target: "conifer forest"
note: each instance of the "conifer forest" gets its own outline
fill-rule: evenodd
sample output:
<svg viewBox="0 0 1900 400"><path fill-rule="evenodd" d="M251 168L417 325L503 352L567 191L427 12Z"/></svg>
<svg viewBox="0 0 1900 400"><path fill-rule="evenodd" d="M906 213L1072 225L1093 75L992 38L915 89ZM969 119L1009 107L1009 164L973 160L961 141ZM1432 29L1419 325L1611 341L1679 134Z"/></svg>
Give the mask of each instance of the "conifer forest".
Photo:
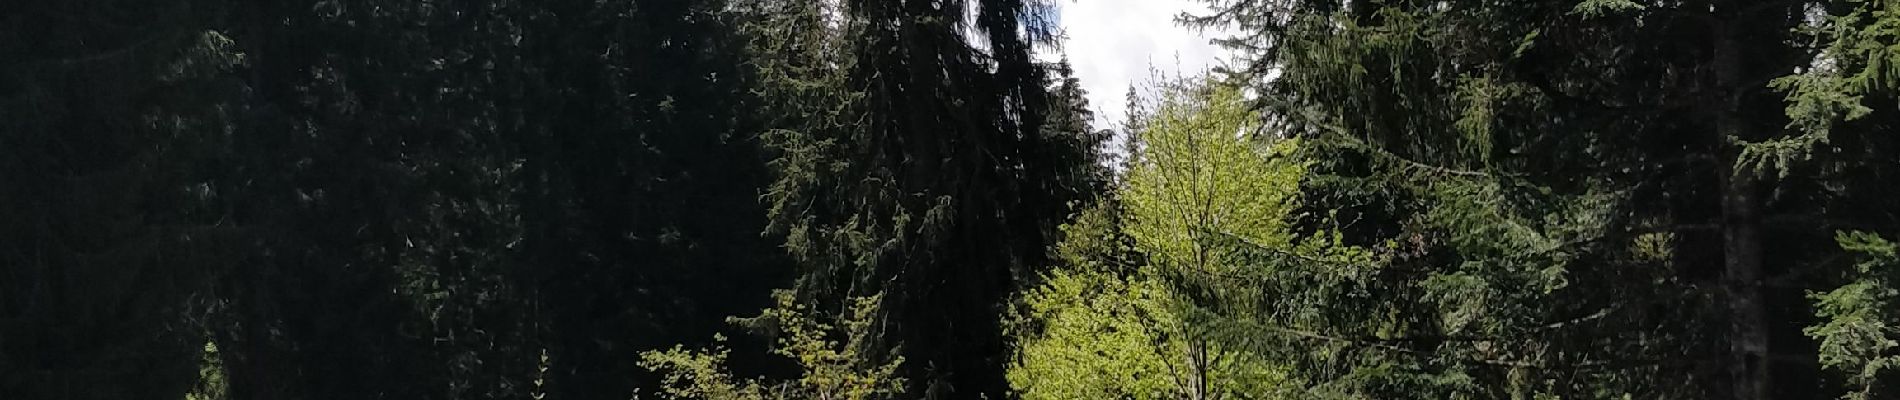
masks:
<svg viewBox="0 0 1900 400"><path fill-rule="evenodd" d="M1079 73L1108 61L1069 52L1080 0L0 0L0 400L595 400L1900 399L1900 0L1173 0L1193 7L1160 19L1220 51L1212 66L1101 86Z"/></svg>

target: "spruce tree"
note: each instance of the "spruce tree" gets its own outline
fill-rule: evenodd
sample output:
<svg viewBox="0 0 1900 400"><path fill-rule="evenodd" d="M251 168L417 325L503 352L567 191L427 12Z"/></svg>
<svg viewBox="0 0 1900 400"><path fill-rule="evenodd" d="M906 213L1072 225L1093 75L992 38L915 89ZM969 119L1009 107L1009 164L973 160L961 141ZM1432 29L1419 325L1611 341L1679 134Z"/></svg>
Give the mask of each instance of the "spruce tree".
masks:
<svg viewBox="0 0 1900 400"><path fill-rule="evenodd" d="M813 102L805 115L836 118L830 126L789 126L774 137L780 178L771 193L776 224L787 236L787 247L802 265L801 296L836 308L844 298L882 294L875 332L877 351L865 353L870 364L902 354L909 395L928 398L1002 397L1007 389L1001 370L1006 344L999 325L1004 301L1024 275L1044 262L1044 247L1075 193L1049 172L1076 168L1042 132L1049 110L1042 67L1031 60L1031 48L1050 39L1046 5L1014 0L918 1L846 1L834 21L822 13L811 19L845 40L794 43L791 51L837 53L842 75L797 74L794 79L825 79L842 84L826 95L840 103Z"/></svg>
<svg viewBox="0 0 1900 400"><path fill-rule="evenodd" d="M207 279L236 264L226 243L239 239L216 206L225 194L215 191L208 158L229 141L230 95L238 89L223 76L243 59L226 32L215 28L220 6L182 0L133 4L11 3L0 17L0 187L0 289L0 392L15 398L103 399L177 399L193 384L205 333L192 322Z"/></svg>
<svg viewBox="0 0 1900 400"><path fill-rule="evenodd" d="M1189 24L1235 28L1241 34L1223 41L1242 53L1232 77L1255 86L1260 106L1286 135L1308 138L1320 161L1308 185L1315 210L1337 209L1353 219L1316 219L1317 225L1341 224L1351 243L1379 248L1388 261L1368 277L1341 284L1362 287L1355 301L1374 316L1341 322L1323 331L1362 361L1348 368L1302 367L1309 380L1352 395L1477 396L1800 398L1842 391L1815 368L1815 345L1800 333L1807 320L1803 291L1828 287L1843 252L1831 231L1854 225L1891 226L1889 208L1865 202L1887 191L1863 178L1887 168L1844 172L1891 148L1879 132L1885 117L1854 105L1889 101L1877 91L1865 92L1826 78L1859 69L1872 47L1837 43L1880 41L1873 3L1703 1L1681 2L1214 2L1216 14L1185 17ZM1833 142L1816 139L1815 127L1831 127Z"/></svg>

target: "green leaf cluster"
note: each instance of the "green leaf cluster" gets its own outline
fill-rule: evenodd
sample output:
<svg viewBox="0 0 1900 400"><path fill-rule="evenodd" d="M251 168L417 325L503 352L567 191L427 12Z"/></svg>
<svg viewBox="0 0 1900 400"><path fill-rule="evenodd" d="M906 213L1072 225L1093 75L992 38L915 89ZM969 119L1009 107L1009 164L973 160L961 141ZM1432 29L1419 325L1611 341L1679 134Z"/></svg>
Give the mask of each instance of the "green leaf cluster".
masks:
<svg viewBox="0 0 1900 400"><path fill-rule="evenodd" d="M779 292L777 305L758 317L745 320L747 324L767 326L779 337L771 352L795 361L802 371L796 380L774 382L761 379L735 377L728 369L729 350L724 347L725 337L715 337L715 346L707 350L689 350L677 345L671 349L646 351L641 354L641 367L661 373L663 386L658 394L665 399L728 400L800 399L845 400L888 399L902 393L904 381L896 372L903 360L900 356L881 363L866 363L862 353L871 343L869 325L873 323L880 299L874 296L855 299L848 313L835 324L824 321L828 317L817 315L798 303L789 292Z"/></svg>
<svg viewBox="0 0 1900 400"><path fill-rule="evenodd" d="M1882 379L1890 379L1900 367L1900 355L1894 350L1900 347L1900 311L1895 302L1900 296L1900 289L1896 289L1900 275L1900 246L1876 234L1857 231L1843 231L1836 236L1840 246L1859 259L1845 285L1823 292L1811 292L1808 297L1814 301L1819 322L1802 331L1819 342L1818 357L1823 366L1843 373L1855 390L1843 395L1844 399L1864 400L1894 393L1892 388L1879 385Z"/></svg>

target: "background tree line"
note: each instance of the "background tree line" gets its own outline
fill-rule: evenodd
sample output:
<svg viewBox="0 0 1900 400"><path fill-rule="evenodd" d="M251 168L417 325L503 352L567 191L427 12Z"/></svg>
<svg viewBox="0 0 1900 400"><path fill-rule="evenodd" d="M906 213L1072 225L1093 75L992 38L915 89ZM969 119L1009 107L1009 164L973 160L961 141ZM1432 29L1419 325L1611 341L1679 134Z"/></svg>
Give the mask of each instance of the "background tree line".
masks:
<svg viewBox="0 0 1900 400"><path fill-rule="evenodd" d="M659 377L639 366L642 350L709 344L729 316L759 316L775 288L797 286L797 301L825 312L876 292L877 339L866 357L905 357L906 392L944 398L1002 394L1003 339L996 314L1072 201L1087 197L1092 134L1043 119L1087 113L1076 94L1052 99L1053 67L1030 59L1031 47L1049 43L1045 5L1016 1L930 2L674 1L246 1L12 3L0 11L0 99L4 99L4 275L0 283L0 388L20 398L272 398L626 398L637 390L656 393ZM738 333L736 361L747 374L797 371L763 350L770 337Z"/></svg>
<svg viewBox="0 0 1900 400"><path fill-rule="evenodd" d="M997 398L1881 398L1893 396L1900 343L1893 180L1900 1L1581 1L1208 0L1213 12L1179 21L1220 31L1235 56L1222 70L1131 87L1120 148L1111 150L1066 62L1038 61L1056 47L1057 5L1033 0L265 1L168 0L17 3L0 10L0 270L0 392L31 399L622 398L768 399Z"/></svg>

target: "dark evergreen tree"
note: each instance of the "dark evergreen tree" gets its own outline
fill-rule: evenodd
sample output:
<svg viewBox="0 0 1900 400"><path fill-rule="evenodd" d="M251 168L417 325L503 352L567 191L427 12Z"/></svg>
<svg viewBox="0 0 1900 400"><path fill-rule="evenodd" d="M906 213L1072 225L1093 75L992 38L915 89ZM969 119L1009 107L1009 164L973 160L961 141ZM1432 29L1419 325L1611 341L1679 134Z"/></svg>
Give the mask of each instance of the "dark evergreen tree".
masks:
<svg viewBox="0 0 1900 400"><path fill-rule="evenodd" d="M1843 252L1832 231L1855 225L1892 229L1892 207L1867 203L1890 191L1864 178L1889 173L1867 161L1894 149L1882 133L1890 116L1877 106L1891 101L1883 91L1858 89L1837 79L1873 65L1865 53L1826 51L1838 33L1876 25L1864 2L1643 1L1568 2L1213 1L1217 13L1187 22L1239 29L1226 43L1242 52L1233 77L1256 87L1259 104L1285 135L1310 139L1320 173L1308 182L1314 211L1339 210L1350 219L1315 219L1317 226L1341 224L1353 243L1383 250L1382 265L1326 265L1258 251L1259 263L1298 279L1327 279L1326 271L1360 271L1346 280L1324 280L1247 309L1265 313L1264 324L1316 334L1272 341L1311 388L1349 396L1479 396L1799 398L1835 396L1841 389L1818 374L1815 344L1801 333L1809 321L1804 291L1828 287Z"/></svg>
<svg viewBox="0 0 1900 400"><path fill-rule="evenodd" d="M748 102L724 6L714 2L593 3L589 2L422 4L351 0L301 8L269 3L246 4L232 23L250 59L241 75L250 85L230 170L236 220L258 238L244 268L223 279L216 316L232 394L239 398L403 397L408 398L518 397L541 392L561 398L622 398L650 381L634 365L636 351L707 338L729 316L761 308L787 268L763 231L764 211L757 193L766 175L756 142L738 131L753 117L739 113Z"/></svg>
<svg viewBox="0 0 1900 400"><path fill-rule="evenodd" d="M221 189L231 194L230 217L249 234L243 266L220 279L214 326L233 398L452 398L509 393L534 365L523 343L522 313L499 304L518 299L519 288L504 281L508 245L518 237L509 205L511 159L493 129L493 107L476 99L481 78L462 43L482 38L466 29L483 14L419 4L367 1L342 1L303 6L266 2L242 3L227 23L248 59L238 76L247 83Z"/></svg>
<svg viewBox="0 0 1900 400"><path fill-rule="evenodd" d="M1094 113L1090 110L1085 91L1067 59L1045 67L1051 72L1045 85L1048 95L1047 113L1041 127L1041 134L1051 148L1047 174L1052 175L1041 179L1051 181L1059 191L1054 196L1071 202L1053 211L1065 216L1077 213L1093 204L1097 197L1109 192L1114 179L1108 146L1113 131L1093 128Z"/></svg>
<svg viewBox="0 0 1900 400"><path fill-rule="evenodd" d="M765 70L766 76L786 76L766 84L790 86L786 93L802 93L796 85L817 82L837 84L833 92L806 97L805 115L839 115L827 125L790 125L771 137L780 154L775 164L781 176L771 193L776 223L788 236L787 246L805 267L799 286L802 296L841 310L843 298L882 295L878 323L871 325L881 351L866 352L870 366L900 354L911 395L928 398L1003 397L1006 388L1002 373L1006 344L998 325L1005 298L1034 267L1045 265L1047 240L1082 190L1065 187L1059 171L1079 171L1083 156L1067 156L1042 127L1050 113L1043 68L1030 59L1031 47L1049 38L1045 5L1009 0L988 1L849 1L833 20L821 6L806 9L803 29L828 31L843 39L792 36L776 44L792 56L834 55L842 75L801 63L825 60L803 57Z"/></svg>
<svg viewBox="0 0 1900 400"><path fill-rule="evenodd" d="M509 134L522 150L523 191L519 196L527 232L520 261L535 284L535 310L541 317L553 368L547 384L555 397L624 399L637 385L656 383L636 366L639 351L680 343L701 343L723 327L725 316L749 314L769 304L770 288L782 287L792 271L776 240L761 235L767 219L760 189L770 177L755 133L766 116L754 114L743 38L735 35L734 17L721 1L646 1L630 2L558 1L526 6L514 20L521 27L519 58L502 62L496 69L517 73L502 84L515 92L501 95L515 112Z"/></svg>
<svg viewBox="0 0 1900 400"><path fill-rule="evenodd" d="M223 10L213 5L182 1L135 3L10 3L0 15L0 337L0 392L13 399L177 399L193 382L204 332L192 324L192 307L207 279L234 264L224 244L238 238L212 205L223 196L211 184L204 158L229 140L230 97L238 88L222 74L240 61L230 39L214 25Z"/></svg>

